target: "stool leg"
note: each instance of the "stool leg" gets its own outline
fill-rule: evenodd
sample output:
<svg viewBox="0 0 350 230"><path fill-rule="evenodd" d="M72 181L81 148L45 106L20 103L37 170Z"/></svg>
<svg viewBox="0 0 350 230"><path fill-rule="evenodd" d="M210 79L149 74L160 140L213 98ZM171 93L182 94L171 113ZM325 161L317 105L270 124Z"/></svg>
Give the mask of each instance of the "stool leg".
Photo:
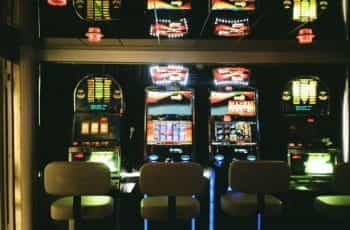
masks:
<svg viewBox="0 0 350 230"><path fill-rule="evenodd" d="M75 230L75 223L74 219L70 219L68 222L68 230Z"/></svg>

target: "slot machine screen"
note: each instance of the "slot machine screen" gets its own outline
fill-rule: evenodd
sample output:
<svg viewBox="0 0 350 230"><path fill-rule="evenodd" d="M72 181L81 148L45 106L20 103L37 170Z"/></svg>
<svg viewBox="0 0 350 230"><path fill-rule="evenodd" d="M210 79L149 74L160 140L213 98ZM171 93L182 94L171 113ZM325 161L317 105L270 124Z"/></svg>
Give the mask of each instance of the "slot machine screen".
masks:
<svg viewBox="0 0 350 230"><path fill-rule="evenodd" d="M150 26L150 28L149 35L153 37L160 37L172 39L185 37L185 36L189 34L189 28L187 19L183 17L184 18L158 18L158 20L153 20L153 21Z"/></svg>
<svg viewBox="0 0 350 230"><path fill-rule="evenodd" d="M285 89L282 94L282 101L283 111L286 113L307 113L312 112L323 115L329 113L329 96L328 89L316 78L300 78L290 81Z"/></svg>
<svg viewBox="0 0 350 230"><path fill-rule="evenodd" d="M91 112L89 111L113 112L122 113L122 94L121 90L119 86L115 85L110 77L91 77L84 81L83 81L75 91L75 110L78 112Z"/></svg>
<svg viewBox="0 0 350 230"><path fill-rule="evenodd" d="M243 146L250 145L256 145L256 136L255 138L256 130L256 122L248 121L241 121L225 122L217 121L214 125L214 137L213 144L220 145L239 145Z"/></svg>
<svg viewBox="0 0 350 230"><path fill-rule="evenodd" d="M121 0L74 0L73 3L75 10L75 11L79 18L89 21L108 21L115 20L119 19L120 14Z"/></svg>
<svg viewBox="0 0 350 230"><path fill-rule="evenodd" d="M156 65L158 66L151 66L149 69L153 84L156 85L164 86L174 84L178 84L184 86L187 84L189 75L189 69L183 66L179 65L174 65L160 66Z"/></svg>
<svg viewBox="0 0 350 230"><path fill-rule="evenodd" d="M228 37L226 38L242 37L246 36L250 34L250 30L249 18L234 19L216 18L214 24L213 34L219 37Z"/></svg>
<svg viewBox="0 0 350 230"><path fill-rule="evenodd" d="M225 85L224 86L230 85L243 86L247 86L249 85L250 77L250 70L246 68L240 67L219 67L221 68L217 68L213 69L214 83L217 86Z"/></svg>
<svg viewBox="0 0 350 230"><path fill-rule="evenodd" d="M221 10L240 11L253 11L256 9L256 5L255 0L212 0L212 10Z"/></svg>
<svg viewBox="0 0 350 230"><path fill-rule="evenodd" d="M251 117L256 116L255 91L245 91L223 92L218 92L212 91L210 97L211 105L211 116L222 116L227 115L246 116Z"/></svg>
<svg viewBox="0 0 350 230"><path fill-rule="evenodd" d="M156 9L163 10L190 10L191 8L191 4L190 0L148 0L147 3L147 9L150 10Z"/></svg>
<svg viewBox="0 0 350 230"><path fill-rule="evenodd" d="M187 145L192 144L192 121L181 121L151 120L153 121L148 121L147 126L147 144L154 145Z"/></svg>
<svg viewBox="0 0 350 230"><path fill-rule="evenodd" d="M115 116L106 116L108 115L100 116L96 116L92 114L82 114L76 119L75 124L76 135L75 141L82 142L91 141L89 142L98 141L111 142L116 143L114 142L120 143L120 136L118 131L121 127L120 119Z"/></svg>
<svg viewBox="0 0 350 230"><path fill-rule="evenodd" d="M335 155L328 152L309 152L301 153L297 152L293 152L289 154L289 160L292 174L297 175L316 175L320 176L325 175L323 176L331 175L334 170L334 166L336 162Z"/></svg>
<svg viewBox="0 0 350 230"><path fill-rule="evenodd" d="M91 151L93 152L85 153L87 152L81 153L83 152L74 153L72 156L75 161L81 161L96 162L103 163L109 168L110 172L114 173L118 172L119 167L120 159L118 159L120 155L115 152L111 151Z"/></svg>
<svg viewBox="0 0 350 230"><path fill-rule="evenodd" d="M146 101L148 106L147 111L148 116L174 115L185 116L192 116L192 91L147 91Z"/></svg>

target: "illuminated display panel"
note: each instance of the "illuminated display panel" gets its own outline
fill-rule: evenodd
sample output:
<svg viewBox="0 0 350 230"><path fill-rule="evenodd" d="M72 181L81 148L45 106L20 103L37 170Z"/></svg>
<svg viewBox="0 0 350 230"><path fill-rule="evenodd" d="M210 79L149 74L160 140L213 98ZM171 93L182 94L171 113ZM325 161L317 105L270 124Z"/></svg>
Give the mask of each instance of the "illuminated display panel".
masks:
<svg viewBox="0 0 350 230"><path fill-rule="evenodd" d="M242 145L240 146L249 145L255 145L256 143L255 137L256 129L256 123L251 121L241 121L225 122L221 122L217 121L214 125L214 139L212 143L214 145Z"/></svg>
<svg viewBox="0 0 350 230"><path fill-rule="evenodd" d="M317 19L318 15L317 14L317 0L294 0L293 11L293 20L300 22L306 23L307 22L311 22Z"/></svg>
<svg viewBox="0 0 350 230"><path fill-rule="evenodd" d="M151 66L149 69L152 80L153 85L168 85L177 83L184 86L187 84L189 75L189 69L183 66L179 65L169 65L165 66Z"/></svg>
<svg viewBox="0 0 350 230"><path fill-rule="evenodd" d="M212 10L223 10L242 11L253 11L256 9L256 5L255 0L212 0Z"/></svg>
<svg viewBox="0 0 350 230"><path fill-rule="evenodd" d="M282 94L282 105L284 113L297 113L310 112L314 112L318 114L327 114L329 111L329 93L327 88L320 82L318 78L314 77L302 77L297 79L290 81L285 89Z"/></svg>
<svg viewBox="0 0 350 230"><path fill-rule="evenodd" d="M117 172L120 167L119 166L120 160L115 158L119 158L119 154L116 153L112 151L98 151L94 152L91 152L89 159L86 160L90 162L95 162L104 163L109 169L112 173L113 173Z"/></svg>
<svg viewBox="0 0 350 230"><path fill-rule="evenodd" d="M245 116L249 117L256 116L256 112L255 91L242 91L224 92L220 92L212 91L210 96L211 108L211 116L221 116L228 115Z"/></svg>
<svg viewBox="0 0 350 230"><path fill-rule="evenodd" d="M213 69L214 83L214 84L218 86L223 85L227 86L228 85L247 86L249 85L250 75L250 70L246 68L240 67L219 67L221 68L217 68Z"/></svg>
<svg viewBox="0 0 350 230"><path fill-rule="evenodd" d="M192 116L192 95L193 97L192 91L147 91L146 99L147 107L147 114L151 116L169 115Z"/></svg>
<svg viewBox="0 0 350 230"><path fill-rule="evenodd" d="M109 21L119 19L119 12L121 4L121 0L74 0L73 2L76 14L78 15L78 17L84 20L91 21Z"/></svg>
<svg viewBox="0 0 350 230"><path fill-rule="evenodd" d="M334 170L334 166L336 162L335 155L327 152L322 152L300 153L296 152L290 154L290 163L292 174L297 175L329 175L333 174Z"/></svg>
<svg viewBox="0 0 350 230"><path fill-rule="evenodd" d="M234 19L216 18L214 24L214 31L213 31L216 36L223 37L232 37L230 38L238 37L242 37L246 36L250 34L250 30L249 19L247 18L238 19Z"/></svg>
<svg viewBox="0 0 350 230"><path fill-rule="evenodd" d="M167 121L151 120L153 121L148 121L147 126L147 144L156 145L187 145L192 144L192 121Z"/></svg>
<svg viewBox="0 0 350 230"><path fill-rule="evenodd" d="M190 10L191 8L191 4L190 0L148 0L147 3L147 9L150 10L156 9L163 10Z"/></svg>
<svg viewBox="0 0 350 230"><path fill-rule="evenodd" d="M188 23L186 18L173 19L167 18L159 18L158 20L153 22L150 26L150 28L149 35L153 37L159 37L172 39L185 37L189 32L189 28Z"/></svg>
<svg viewBox="0 0 350 230"><path fill-rule="evenodd" d="M75 91L75 111L109 111L117 113L123 112L122 103L122 92L120 86L115 82L114 82L112 77L108 76L95 76L91 75L84 78L78 85Z"/></svg>

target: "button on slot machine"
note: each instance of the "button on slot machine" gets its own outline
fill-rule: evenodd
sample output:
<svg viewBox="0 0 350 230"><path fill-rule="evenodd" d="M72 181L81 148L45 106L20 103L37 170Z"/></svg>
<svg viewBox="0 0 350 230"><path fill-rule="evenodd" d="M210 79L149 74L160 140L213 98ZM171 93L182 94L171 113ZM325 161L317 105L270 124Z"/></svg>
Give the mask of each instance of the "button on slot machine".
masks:
<svg viewBox="0 0 350 230"><path fill-rule="evenodd" d="M291 169L291 188L297 190L318 190L327 189L336 163L340 152L334 140L332 131L335 127L331 127L329 118L330 112L330 93L328 88L317 76L300 76L288 82L282 93L282 112L284 116L287 130L286 136L287 140L286 146L288 163Z"/></svg>
<svg viewBox="0 0 350 230"><path fill-rule="evenodd" d="M257 91L251 84L251 73L249 69L241 67L221 67L213 69L214 82L214 86L210 93L210 117L209 121L210 133L209 138L211 159L216 167L227 166L231 162L237 160L254 160L258 159L258 130L257 107Z"/></svg>
<svg viewBox="0 0 350 230"><path fill-rule="evenodd" d="M112 182L117 188L119 186L119 182L121 167L121 142L120 138L121 134L121 128L124 111L123 93L122 89L112 76L102 75L88 75L79 81L74 92L74 110L73 133L73 143L69 150L69 161L82 161L101 162L107 165L111 172Z"/></svg>
<svg viewBox="0 0 350 230"><path fill-rule="evenodd" d="M153 86L146 88L145 115L145 150L144 157L146 162L155 162L159 161L164 162L180 161L185 162L193 160L193 139L194 109L194 96L193 89L187 87L189 75L189 68L179 65L156 65L149 68L150 75L152 79Z"/></svg>
<svg viewBox="0 0 350 230"><path fill-rule="evenodd" d="M256 11L257 7L256 0L211 0L211 8L213 15L213 35L216 37L236 39L242 38L251 35L251 26L252 16Z"/></svg>

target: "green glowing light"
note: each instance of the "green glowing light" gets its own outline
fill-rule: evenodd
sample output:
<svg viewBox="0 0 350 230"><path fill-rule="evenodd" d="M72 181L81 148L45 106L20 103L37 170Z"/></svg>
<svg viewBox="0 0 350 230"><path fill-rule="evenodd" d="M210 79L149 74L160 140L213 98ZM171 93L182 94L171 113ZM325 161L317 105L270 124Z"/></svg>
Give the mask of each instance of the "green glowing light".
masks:
<svg viewBox="0 0 350 230"><path fill-rule="evenodd" d="M305 172L308 174L329 174L333 173L333 163L332 163L330 154L326 153L310 153L309 156L308 160L304 163L305 165Z"/></svg>

